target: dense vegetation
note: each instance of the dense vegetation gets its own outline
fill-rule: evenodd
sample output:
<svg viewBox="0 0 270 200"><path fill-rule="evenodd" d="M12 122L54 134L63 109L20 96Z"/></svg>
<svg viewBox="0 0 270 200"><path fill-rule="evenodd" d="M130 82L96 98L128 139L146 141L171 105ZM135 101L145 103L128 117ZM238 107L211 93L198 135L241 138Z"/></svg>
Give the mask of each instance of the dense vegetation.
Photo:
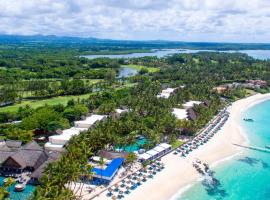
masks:
<svg viewBox="0 0 270 200"><path fill-rule="evenodd" d="M242 88L234 88L222 94L215 93L212 88L223 83L242 82L248 79L257 79L270 80L270 62L257 60L242 54L210 53L180 54L165 58L148 57L131 59L127 61L106 59L89 60L77 57L78 49L69 47L64 51L61 46L50 51L48 46L38 50L32 47L28 50L19 51L18 49L3 48L0 60L2 64L0 69L2 94L0 98L6 98L1 102L13 101L19 96L25 96L18 88L22 87L32 98L57 96L61 95L90 93L88 98L71 100L65 105L47 105L36 108L29 106L20 107L15 113L6 112L0 114L0 121L5 122L12 120L23 120L18 124L1 124L1 133L3 138L18 139L26 142L32 139L53 134L59 129L64 129L72 126L74 121L79 119L89 113L108 114L108 120L98 123L95 127L84 133L72 138L64 154L59 161L48 166L39 186L33 195L33 199L43 200L48 199L74 199L73 193L64 186L83 177L91 178L91 166L87 166L87 161L90 156L105 148L111 149L115 146L123 146L133 144L138 135L143 135L149 141L144 148L149 148L162 141L174 143L180 135L194 135L201 128L227 103L246 96L246 90ZM171 113L171 108L180 107L187 100L199 100L208 104L194 107L198 119L193 121L177 120ZM133 83L132 87L127 87L122 80L115 79L119 65L125 63L147 67L136 76L130 78L129 82ZM103 90L94 91L91 84L82 79L98 78L87 75L103 69L99 78L102 79ZM157 98L157 94L165 87L179 87L169 99ZM115 114L115 109L120 107L128 108L130 112L120 115ZM154 72L147 71L151 66L161 69ZM266 92L270 89L266 87L261 90Z"/></svg>

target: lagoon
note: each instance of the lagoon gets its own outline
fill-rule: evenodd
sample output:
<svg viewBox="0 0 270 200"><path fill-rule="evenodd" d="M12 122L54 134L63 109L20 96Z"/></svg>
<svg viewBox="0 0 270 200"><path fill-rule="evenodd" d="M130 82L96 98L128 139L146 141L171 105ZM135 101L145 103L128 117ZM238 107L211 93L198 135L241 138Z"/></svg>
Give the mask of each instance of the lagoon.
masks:
<svg viewBox="0 0 270 200"><path fill-rule="evenodd" d="M108 55L85 55L81 57L83 57L91 59L104 57L111 58L138 58L148 56L155 56L159 58L160 58L174 54L183 53L188 53L207 52L215 52L212 50L199 50L181 49L163 49L159 50L153 50L152 52L144 53L134 53L128 54ZM260 59L264 60L266 59L270 59L270 50L243 50L235 51L229 50L231 51L214 51L217 52L222 52L233 53L238 52L247 54L252 57L256 59Z"/></svg>
<svg viewBox="0 0 270 200"><path fill-rule="evenodd" d="M159 50L152 50L152 52L140 53L122 54L112 55L114 54L106 55L88 55L80 56L87 58L92 59L105 57L114 59L115 58L138 58L148 56L157 56L159 58L170 55L177 53L179 53L183 50L179 49L163 49Z"/></svg>

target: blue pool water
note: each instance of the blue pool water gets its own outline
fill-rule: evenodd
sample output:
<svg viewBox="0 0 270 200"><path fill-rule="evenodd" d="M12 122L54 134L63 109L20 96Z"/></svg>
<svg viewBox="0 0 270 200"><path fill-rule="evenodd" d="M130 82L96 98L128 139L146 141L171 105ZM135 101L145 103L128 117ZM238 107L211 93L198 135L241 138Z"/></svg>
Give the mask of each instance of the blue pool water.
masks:
<svg viewBox="0 0 270 200"><path fill-rule="evenodd" d="M145 138L141 138L137 140L135 144L127 146L121 147L123 148L119 147L116 147L116 149L121 149L127 152L131 152L138 151L138 150L143 148L143 146L146 142L146 139Z"/></svg>
<svg viewBox="0 0 270 200"><path fill-rule="evenodd" d="M25 200L29 199L29 198L34 191L35 190L35 186L31 185L27 185L24 191L20 192L15 192L14 189L15 184L13 184L9 189L10 194L9 199L12 200ZM4 177L0 177L0 182L2 186L3 184L3 180L6 178Z"/></svg>
<svg viewBox="0 0 270 200"><path fill-rule="evenodd" d="M227 161L219 165L213 169L215 172L214 177L218 180L215 184L211 184L202 181L197 183L180 196L177 200L224 200L270 200L270 153L261 152L252 150L245 150L244 154L242 154ZM267 101L250 108L243 114L243 118L251 118L255 120L254 122L246 122L242 121L240 122L248 137L250 144L251 145L265 148L265 145L270 145L270 101Z"/></svg>

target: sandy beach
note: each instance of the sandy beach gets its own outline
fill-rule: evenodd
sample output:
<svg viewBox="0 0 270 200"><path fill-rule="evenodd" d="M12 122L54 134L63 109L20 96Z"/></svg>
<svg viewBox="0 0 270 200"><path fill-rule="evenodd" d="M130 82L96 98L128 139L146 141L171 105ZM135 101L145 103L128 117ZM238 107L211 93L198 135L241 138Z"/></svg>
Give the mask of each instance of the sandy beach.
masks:
<svg viewBox="0 0 270 200"><path fill-rule="evenodd" d="M165 169L159 173L152 179L148 181L125 197L125 199L132 200L166 200L171 199L182 189L187 187L197 181L201 177L192 166L192 162L198 158L211 166L215 165L222 160L225 160L244 151L243 148L233 145L233 143L240 144L244 144L248 143L247 139L239 124L242 112L249 107L266 100L270 98L270 94L256 94L256 95L234 102L228 109L230 116L228 120L222 128L212 139L202 146L192 152L185 158L171 153L163 157L161 161L165 164ZM104 192L96 199L107 199Z"/></svg>

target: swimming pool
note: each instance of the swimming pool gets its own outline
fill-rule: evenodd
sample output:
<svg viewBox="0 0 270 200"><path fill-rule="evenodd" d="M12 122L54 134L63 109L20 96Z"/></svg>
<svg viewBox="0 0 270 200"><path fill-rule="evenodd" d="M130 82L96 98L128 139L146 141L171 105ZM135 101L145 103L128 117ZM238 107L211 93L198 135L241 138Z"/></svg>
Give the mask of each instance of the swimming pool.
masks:
<svg viewBox="0 0 270 200"><path fill-rule="evenodd" d="M117 146L116 149L120 149L127 152L132 153L130 152L138 151L138 150L143 148L144 144L146 144L147 140L144 138L141 138L137 139L137 140L135 144L122 147Z"/></svg>
<svg viewBox="0 0 270 200"><path fill-rule="evenodd" d="M13 184L8 190L10 194L9 199L12 200L25 200L29 199L29 198L34 191L35 190L35 186L31 185L26 185L25 189L23 190L25 191L19 192L15 192L14 190L15 184ZM0 176L0 183L2 187L3 184L3 180L6 178Z"/></svg>

